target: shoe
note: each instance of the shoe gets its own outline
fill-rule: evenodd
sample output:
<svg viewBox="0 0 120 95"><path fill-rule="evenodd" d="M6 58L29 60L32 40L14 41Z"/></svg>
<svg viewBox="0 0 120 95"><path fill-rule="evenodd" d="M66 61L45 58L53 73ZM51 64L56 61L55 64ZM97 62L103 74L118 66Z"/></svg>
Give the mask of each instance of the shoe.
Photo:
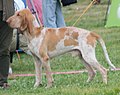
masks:
<svg viewBox="0 0 120 95"><path fill-rule="evenodd" d="M8 77L8 79L15 79L17 77L13 74L9 74Z"/></svg>
<svg viewBox="0 0 120 95"><path fill-rule="evenodd" d="M10 87L11 86L7 83L2 84L4 85L0 85L1 88L5 89L9 89Z"/></svg>

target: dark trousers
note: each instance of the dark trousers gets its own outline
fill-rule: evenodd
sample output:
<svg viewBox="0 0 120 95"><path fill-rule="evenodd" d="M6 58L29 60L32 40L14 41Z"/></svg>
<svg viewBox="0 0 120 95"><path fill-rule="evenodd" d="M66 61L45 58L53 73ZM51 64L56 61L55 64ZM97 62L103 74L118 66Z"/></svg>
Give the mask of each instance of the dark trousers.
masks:
<svg viewBox="0 0 120 95"><path fill-rule="evenodd" d="M13 33L13 29L11 29L5 21L2 21L2 11L0 11L0 85L4 84L2 83L7 83L7 79L9 70L10 58L10 54L9 56L10 52L10 46L12 39Z"/></svg>

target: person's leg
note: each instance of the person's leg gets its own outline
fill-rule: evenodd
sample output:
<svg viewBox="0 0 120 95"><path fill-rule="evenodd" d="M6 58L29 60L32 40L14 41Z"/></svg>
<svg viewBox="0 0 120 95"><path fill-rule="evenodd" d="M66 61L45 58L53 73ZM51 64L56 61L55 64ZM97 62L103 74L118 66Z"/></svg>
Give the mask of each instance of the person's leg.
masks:
<svg viewBox="0 0 120 95"><path fill-rule="evenodd" d="M56 9L56 21L57 27L62 27L66 26L64 19L64 17L62 13L60 1L58 0L57 0Z"/></svg>
<svg viewBox="0 0 120 95"><path fill-rule="evenodd" d="M42 0L42 5L43 19L43 23L45 27L49 27L56 28L57 27L56 24L56 16L55 12L56 8L57 0Z"/></svg>
<svg viewBox="0 0 120 95"><path fill-rule="evenodd" d="M1 16L0 19L0 86L4 85L4 83L7 83L8 74L9 68L10 58L9 53L9 49L12 38L13 33L11 32L13 32L11 28L7 25L7 23L2 21Z"/></svg>

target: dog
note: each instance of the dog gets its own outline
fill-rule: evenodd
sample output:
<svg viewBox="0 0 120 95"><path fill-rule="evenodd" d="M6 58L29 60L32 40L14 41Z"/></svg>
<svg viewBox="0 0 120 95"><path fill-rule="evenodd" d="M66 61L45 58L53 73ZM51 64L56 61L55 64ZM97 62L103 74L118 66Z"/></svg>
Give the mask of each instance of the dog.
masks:
<svg viewBox="0 0 120 95"><path fill-rule="evenodd" d="M51 87L54 80L53 79L52 75L49 61L50 59L68 52L77 52L79 57L83 62L83 63L88 71L88 78L87 82L90 82L94 78L96 73L95 72L94 68L99 71L102 76L103 82L107 84L107 69L100 65L96 58L95 53L95 48L97 40L100 43L104 53L106 59L108 63L112 69L116 69L116 68L111 62L108 55L105 44L102 38L97 34L93 32L91 32L87 30L75 27L70 27L54 28L36 27L34 25L34 19L35 19L29 9L24 9L22 10L17 12L12 16L8 18L7 22L11 28L15 28L19 29L21 34L23 34L26 38L28 42L28 47L30 50L34 58L35 62L36 80L34 87L38 87L42 82L42 66L44 67L46 75L47 81L47 88Z"/></svg>

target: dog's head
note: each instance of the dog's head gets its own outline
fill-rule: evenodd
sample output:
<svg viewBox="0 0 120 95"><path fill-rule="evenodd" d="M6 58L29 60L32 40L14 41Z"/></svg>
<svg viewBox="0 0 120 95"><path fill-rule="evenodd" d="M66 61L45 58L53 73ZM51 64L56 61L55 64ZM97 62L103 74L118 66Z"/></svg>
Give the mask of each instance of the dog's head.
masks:
<svg viewBox="0 0 120 95"><path fill-rule="evenodd" d="M33 31L33 23L34 17L30 11L29 9L24 9L22 10L21 10L17 12L12 16L8 18L6 22L8 23L11 28L16 28L20 30L22 34L27 28L30 33Z"/></svg>

